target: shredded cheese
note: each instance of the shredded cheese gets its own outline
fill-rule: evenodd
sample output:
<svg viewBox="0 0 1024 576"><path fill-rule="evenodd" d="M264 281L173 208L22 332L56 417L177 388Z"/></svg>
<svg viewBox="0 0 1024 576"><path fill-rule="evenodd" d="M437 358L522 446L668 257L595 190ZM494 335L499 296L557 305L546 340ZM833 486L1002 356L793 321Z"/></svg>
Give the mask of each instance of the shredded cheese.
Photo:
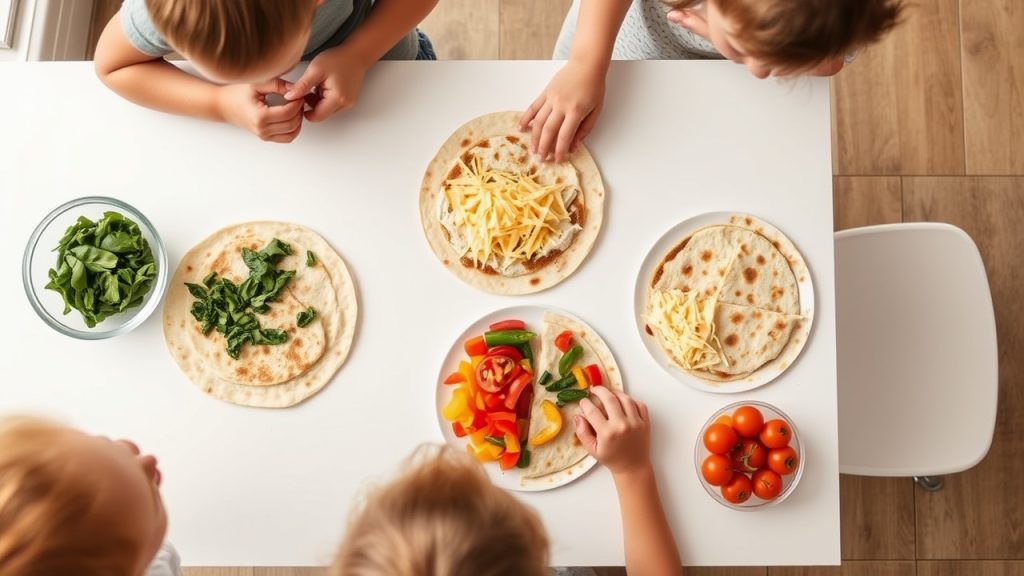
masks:
<svg viewBox="0 0 1024 576"><path fill-rule="evenodd" d="M479 157L474 157L470 167L459 159L460 172L458 176L447 181L443 188L448 205L452 211L452 222L465 242L464 256L471 258L476 266L489 263L503 273L515 264L526 262L543 255L564 236L570 217L568 206L574 197L575 187L568 184L542 186L530 175L486 168Z"/></svg>
<svg viewBox="0 0 1024 576"><path fill-rule="evenodd" d="M670 354L680 365L689 370L703 370L720 364L729 365L716 333L714 318L718 295L701 298L696 291L683 292L677 289L670 290L656 290L651 293L646 321Z"/></svg>

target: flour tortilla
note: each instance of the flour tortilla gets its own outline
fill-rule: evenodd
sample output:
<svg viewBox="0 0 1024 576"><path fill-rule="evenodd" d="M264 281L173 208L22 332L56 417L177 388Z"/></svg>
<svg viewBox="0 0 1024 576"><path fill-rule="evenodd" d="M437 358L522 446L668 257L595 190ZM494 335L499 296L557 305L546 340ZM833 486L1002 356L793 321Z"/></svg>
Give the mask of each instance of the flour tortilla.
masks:
<svg viewBox="0 0 1024 576"><path fill-rule="evenodd" d="M532 271L511 277L486 272L461 263L461 256L453 247L437 216L442 186L460 157L469 150L482 154L480 143L486 140L493 149L494 138L512 137L524 142L530 137L518 131L519 112L511 111L490 114L475 118L458 129L441 147L428 166L423 179L419 197L421 222L428 242L435 254L446 268L469 285L491 293L513 295L533 293L552 287L562 281L577 269L592 248L602 225L605 192L599 171L589 151L582 145L570 156L567 164L546 167L537 174L567 177L573 167L582 191L583 212L578 221L582 227L567 248ZM499 149L499 163L511 165L540 166L532 157L520 160L521 155L511 153L518 143L506 140L508 145Z"/></svg>
<svg viewBox="0 0 1024 576"><path fill-rule="evenodd" d="M558 362L562 354L554 344L555 337L566 329L573 332L575 342L583 347L583 354L576 365L583 366L595 363L601 368L604 385L613 390L623 390L621 374L610 351L604 341L591 329L577 320L551 312L545 312L540 339L540 352L537 357L537 374L547 370L558 377ZM563 424L560 433L548 443L535 447L528 447L531 452L530 465L523 471L522 478L527 480L544 478L545 482L562 474L571 474L573 466L589 455L579 441L575 433L574 419L580 412L579 403L575 402L560 408ZM556 401L557 393L551 393L535 382L533 404L531 410L529 439L547 425L540 406L543 400Z"/></svg>
<svg viewBox="0 0 1024 576"><path fill-rule="evenodd" d="M776 312L748 306L719 302L715 312L715 321L718 337L728 364L721 362L702 371L688 371L703 378L719 381L729 381L745 378L765 364L775 359L786 346L794 329L799 326L803 318L798 315L786 315Z"/></svg>
<svg viewBox="0 0 1024 576"><path fill-rule="evenodd" d="M165 340L173 357L187 377L204 392L221 400L247 406L266 407L287 407L301 402L326 386L346 359L353 341L357 319L357 304L355 287L344 261L324 239L310 229L294 224L275 222L250 222L222 229L196 245L182 259L171 281L164 307L163 319ZM221 377L224 373L236 374L237 363L224 353L221 357L204 357L190 334L196 322L189 312L194 299L184 286L184 282L200 283L209 270L203 268L215 265L217 255L242 242L256 242L260 248L275 237L293 246L293 255L281 260L280 268L296 270L296 275L285 289L294 301L317 308L318 315L308 327L296 330L289 342L277 348L293 345L295 340L323 332L324 349L314 363L289 379L266 385L245 385ZM312 250L318 259L315 267L305 267L306 250ZM260 354L271 355L271 346L248 346ZM282 378L286 371L272 376L271 381ZM310 327L315 327L310 334L302 333ZM240 276L233 276L231 280L245 280Z"/></svg>

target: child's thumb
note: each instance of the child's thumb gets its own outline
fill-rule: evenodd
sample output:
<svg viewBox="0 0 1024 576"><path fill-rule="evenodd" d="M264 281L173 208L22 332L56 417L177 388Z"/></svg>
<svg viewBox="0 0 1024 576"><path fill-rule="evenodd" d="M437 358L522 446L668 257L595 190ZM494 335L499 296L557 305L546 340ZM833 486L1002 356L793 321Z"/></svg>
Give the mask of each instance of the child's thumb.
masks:
<svg viewBox="0 0 1024 576"><path fill-rule="evenodd" d="M582 417L576 414L575 419L575 432L585 450L593 456L596 452L597 439L594 431L587 421Z"/></svg>
<svg viewBox="0 0 1024 576"><path fill-rule="evenodd" d="M304 97L308 94L312 92L314 88L324 80L322 73L310 67L306 71L301 78L291 85L289 90L284 94L284 98L288 100L296 100Z"/></svg>

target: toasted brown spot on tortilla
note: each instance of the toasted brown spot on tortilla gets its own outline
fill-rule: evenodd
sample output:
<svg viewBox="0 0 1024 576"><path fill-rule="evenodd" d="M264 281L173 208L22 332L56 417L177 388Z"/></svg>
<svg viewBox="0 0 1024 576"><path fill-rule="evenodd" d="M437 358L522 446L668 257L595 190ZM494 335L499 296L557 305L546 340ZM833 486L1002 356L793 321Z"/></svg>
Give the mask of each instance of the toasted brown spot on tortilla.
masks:
<svg viewBox="0 0 1024 576"><path fill-rule="evenodd" d="M734 294L736 297L740 297L742 293L741 292L740 290L736 290L734 293Z"/></svg>
<svg viewBox="0 0 1024 576"><path fill-rule="evenodd" d="M517 161L521 164L525 164L528 158L526 154L523 154L517 158Z"/></svg>
<svg viewBox="0 0 1024 576"><path fill-rule="evenodd" d="M301 338L297 338L292 340L292 344L290 345L297 347L302 346L303 342Z"/></svg>
<svg viewBox="0 0 1024 576"><path fill-rule="evenodd" d="M724 277L726 272L726 269L724 268L718 268L718 273L720 277Z"/></svg>
<svg viewBox="0 0 1024 576"><path fill-rule="evenodd" d="M748 303L749 304L753 305L754 303L754 298L752 293L748 294L747 293L746 299Z"/></svg>
<svg viewBox="0 0 1024 576"><path fill-rule="evenodd" d="M565 181L564 180L561 176L557 176L559 177L556 177L556 184L561 184Z"/></svg>
<svg viewBox="0 0 1024 576"><path fill-rule="evenodd" d="M763 315L761 311L757 309L755 309L752 313L752 317L756 319L760 319Z"/></svg>
<svg viewBox="0 0 1024 576"><path fill-rule="evenodd" d="M237 376L242 377L244 377L248 375L249 371L246 367L242 366L236 368L235 372Z"/></svg>
<svg viewBox="0 0 1024 576"><path fill-rule="evenodd" d="M750 267L743 269L743 276L745 280L748 284L752 284L756 279L758 275L757 271Z"/></svg>
<svg viewBox="0 0 1024 576"><path fill-rule="evenodd" d="M778 240L774 240L773 239L772 244L776 249L780 249L780 244Z"/></svg>
<svg viewBox="0 0 1024 576"><path fill-rule="evenodd" d="M763 255L758 255L756 259L756 260L759 265L763 265L767 262Z"/></svg>
<svg viewBox="0 0 1024 576"><path fill-rule="evenodd" d="M540 279L536 277L534 277L530 279L529 283L532 285L537 285L540 283Z"/></svg>
<svg viewBox="0 0 1024 576"><path fill-rule="evenodd" d="M707 270L702 270L701 272L702 276L707 276Z"/></svg>
<svg viewBox="0 0 1024 576"><path fill-rule="evenodd" d="M731 322L735 324L738 324L742 322L744 318L743 314L739 312L735 312L730 318Z"/></svg>
<svg viewBox="0 0 1024 576"><path fill-rule="evenodd" d="M752 220L750 217L746 217L745 216L744 221L748 226L752 224Z"/></svg>
<svg viewBox="0 0 1024 576"><path fill-rule="evenodd" d="M785 329L786 325L786 323L782 320L778 320L775 324L775 328L780 331Z"/></svg>
<svg viewBox="0 0 1024 576"><path fill-rule="evenodd" d="M489 148L490 146L490 141L487 139L483 139L476 144L477 147L484 148Z"/></svg>
<svg viewBox="0 0 1024 576"><path fill-rule="evenodd" d="M460 142L460 145L463 147L468 147L471 142L467 137Z"/></svg>
<svg viewBox="0 0 1024 576"><path fill-rule="evenodd" d="M705 262L709 262L712 259L713 255L712 251L708 250L704 250L701 254L700 256L701 260Z"/></svg>
<svg viewBox="0 0 1024 576"><path fill-rule="evenodd" d="M460 158L461 158L462 162L466 164L467 166L471 164L474 156L467 151L462 154Z"/></svg>
<svg viewBox="0 0 1024 576"><path fill-rule="evenodd" d="M784 293L784 289L778 286L771 286L770 296L772 301L778 300Z"/></svg>
<svg viewBox="0 0 1024 576"><path fill-rule="evenodd" d="M649 325L645 324L645 330L647 334L653 336L654 334L652 330Z"/></svg>
<svg viewBox="0 0 1024 576"><path fill-rule="evenodd" d="M249 244L249 248L252 250L259 250L259 244L255 242L253 242Z"/></svg>
<svg viewBox="0 0 1024 576"><path fill-rule="evenodd" d="M508 135L505 137L507 141L514 144L519 143L520 139L516 136L510 135Z"/></svg>
<svg viewBox="0 0 1024 576"><path fill-rule="evenodd" d="M740 247L741 251L745 254L749 254L750 252L749 248L746 243L742 243Z"/></svg>
<svg viewBox="0 0 1024 576"><path fill-rule="evenodd" d="M267 346L262 346L262 354L265 355L269 355L270 353L269 347Z"/></svg>
<svg viewBox="0 0 1024 576"><path fill-rule="evenodd" d="M724 343L728 346L733 347L739 342L739 337L734 333L729 335L725 338Z"/></svg>
<svg viewBox="0 0 1024 576"><path fill-rule="evenodd" d="M191 265L187 265L186 268L187 272L191 272L193 271L193 267Z"/></svg>
<svg viewBox="0 0 1024 576"><path fill-rule="evenodd" d="M263 382L269 382L272 380L272 376L269 371L266 365L261 365L257 371L257 379Z"/></svg>
<svg viewBox="0 0 1024 576"><path fill-rule="evenodd" d="M500 155L498 151L494 152L493 157L494 160L498 160L500 159Z"/></svg>
<svg viewBox="0 0 1024 576"><path fill-rule="evenodd" d="M450 265L450 261L446 259L442 261L445 266L449 266Z"/></svg>
<svg viewBox="0 0 1024 576"><path fill-rule="evenodd" d="M693 270L693 266L689 264L687 264L683 267L682 271L685 276L687 276L691 275Z"/></svg>
<svg viewBox="0 0 1024 576"><path fill-rule="evenodd" d="M461 165L456 164L450 171L447 177L449 180L457 178L461 175Z"/></svg>

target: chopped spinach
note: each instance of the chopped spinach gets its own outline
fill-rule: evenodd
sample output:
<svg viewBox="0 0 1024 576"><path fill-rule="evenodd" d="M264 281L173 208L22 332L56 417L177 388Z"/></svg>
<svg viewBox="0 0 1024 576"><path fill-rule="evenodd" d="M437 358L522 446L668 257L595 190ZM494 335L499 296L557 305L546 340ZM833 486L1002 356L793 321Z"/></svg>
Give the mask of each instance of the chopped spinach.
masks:
<svg viewBox="0 0 1024 576"><path fill-rule="evenodd" d="M304 327L311 323L317 314L316 310L312 307L308 307L308 308L298 313L296 318L296 322L298 327Z"/></svg>
<svg viewBox="0 0 1024 576"><path fill-rule="evenodd" d="M306 266L311 267L315 266L317 262L317 258L314 252L310 250L307 250L306 257Z"/></svg>

